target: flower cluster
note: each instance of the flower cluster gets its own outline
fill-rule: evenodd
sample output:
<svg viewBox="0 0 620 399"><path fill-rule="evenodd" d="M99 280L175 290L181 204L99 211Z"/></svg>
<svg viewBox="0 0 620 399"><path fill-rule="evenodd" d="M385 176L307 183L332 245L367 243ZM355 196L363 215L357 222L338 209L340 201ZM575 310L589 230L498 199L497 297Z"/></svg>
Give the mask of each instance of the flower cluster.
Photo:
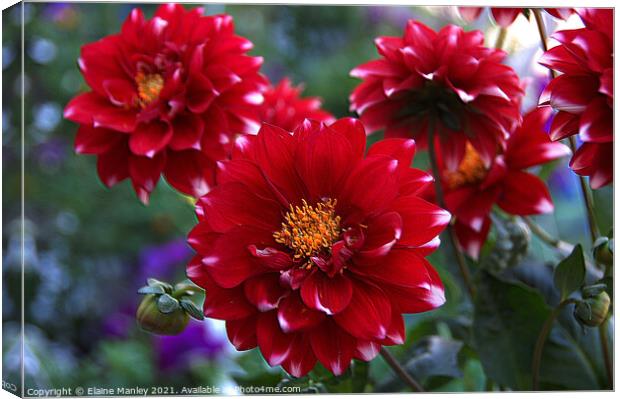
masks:
<svg viewBox="0 0 620 399"><path fill-rule="evenodd" d="M491 7L491 13L495 22L501 27L505 28L509 27L524 10L523 8ZM458 7L459 14L466 22L472 22L479 18L484 8L482 7ZM555 18L565 20L571 16L574 12L573 8L545 8L544 10Z"/></svg>
<svg viewBox="0 0 620 399"><path fill-rule="evenodd" d="M541 104L549 106L558 111L553 120L550 133L553 140L559 140L577 134L583 143L571 159L570 166L577 174L590 177L590 185L596 189L611 183L613 178L613 9L578 9L577 12L585 24L585 28L556 32L552 37L561 44L546 52L541 58L540 63L562 74L551 81L541 96Z"/></svg>
<svg viewBox="0 0 620 399"><path fill-rule="evenodd" d="M510 136L507 142L505 151L497 154L489 167L485 166L476 150L471 145L467 146L465 155L456 171L447 170L443 165L441 154L438 150L438 163L442 172L441 179L445 194L446 207L453 213L455 219L454 228L460 245L466 253L473 258L477 258L490 230L491 224L489 214L495 204L504 211L513 215L532 215L553 212L553 203L545 183L538 177L524 170L571 154L569 149L564 144L551 142L545 130L545 126L549 119L551 110L538 108L525 115L522 123ZM434 198L434 190L426 191L430 198Z"/></svg>
<svg viewBox="0 0 620 399"><path fill-rule="evenodd" d="M197 197L206 193L214 181L215 162L227 155L235 134L256 131L259 122L258 109L265 80L258 71L263 59L245 54L253 47L249 40L235 35L232 17L227 15L203 16L200 7L187 12L181 5L166 4L159 7L151 20L145 19L140 9L134 9L123 24L121 32L82 47L78 65L91 91L78 95L65 108L65 117L80 124L74 147L78 153L95 154L98 158L97 167L100 178L109 187L129 177L138 196L146 204L162 173L170 184L181 192Z"/></svg>
<svg viewBox="0 0 620 399"><path fill-rule="evenodd" d="M416 313L436 308L445 302L442 281L425 257L439 246L438 235L451 220L448 212L417 196L433 179L424 172L410 167L415 150L414 140L398 139L384 140L372 146L365 157L365 129L356 119L341 119L330 125L307 120L292 133L264 123L257 136L239 137L233 159L218 163L217 186L197 202L199 222L189 235L189 242L198 253L188 267L188 276L206 291L205 316L226 320L228 336L237 349L244 350L257 346L270 365L281 365L291 374L298 377L307 374L318 360L334 374L344 373L353 358L369 361L378 353L380 346L404 343L405 335L402 313Z"/></svg>
<svg viewBox="0 0 620 399"><path fill-rule="evenodd" d="M375 42L381 58L361 65L351 71L352 76L363 79L350 96L352 110L358 112L363 123L371 130L385 129L385 137L413 137L419 145L425 146L430 129L435 130L439 137L445 163L450 170L455 170L464 157L468 141L476 149L486 166L490 165L498 146L502 146L509 134L520 121L521 115L519 109L520 99L523 93L518 77L513 69L499 62L506 56L503 51L483 47L484 35L479 31L465 32L459 27L450 24L437 32L416 21L408 21L403 37L379 37Z"/></svg>

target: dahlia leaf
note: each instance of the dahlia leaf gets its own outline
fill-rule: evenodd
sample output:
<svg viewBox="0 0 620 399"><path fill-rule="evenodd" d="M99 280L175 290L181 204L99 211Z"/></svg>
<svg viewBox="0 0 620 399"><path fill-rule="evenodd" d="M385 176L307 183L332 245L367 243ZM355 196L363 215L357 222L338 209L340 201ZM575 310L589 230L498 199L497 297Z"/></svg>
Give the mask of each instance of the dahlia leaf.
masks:
<svg viewBox="0 0 620 399"><path fill-rule="evenodd" d="M173 312L179 308L179 301L168 294L164 294L158 297L157 306L160 312L165 313L163 314L168 314Z"/></svg>
<svg viewBox="0 0 620 399"><path fill-rule="evenodd" d="M559 263L554 272L554 280L556 288L560 291L561 300L565 299L573 292L580 288L584 283L586 271L585 262L582 248L580 244L577 244L570 255Z"/></svg>
<svg viewBox="0 0 620 399"><path fill-rule="evenodd" d="M198 320L202 320L204 319L204 315L202 311L191 301L186 299L184 299L180 301L180 306L192 317Z"/></svg>

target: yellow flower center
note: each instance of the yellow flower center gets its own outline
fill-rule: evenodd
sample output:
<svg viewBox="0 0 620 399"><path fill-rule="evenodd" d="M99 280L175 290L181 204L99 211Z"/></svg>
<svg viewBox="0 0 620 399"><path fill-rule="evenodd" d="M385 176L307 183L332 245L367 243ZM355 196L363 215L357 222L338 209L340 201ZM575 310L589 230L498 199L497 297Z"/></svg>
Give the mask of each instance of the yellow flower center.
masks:
<svg viewBox="0 0 620 399"><path fill-rule="evenodd" d="M448 171L444 172L444 180L450 189L455 189L466 185L479 183L486 177L487 171L482 160L479 155L469 142L466 145L465 154L456 171Z"/></svg>
<svg viewBox="0 0 620 399"><path fill-rule="evenodd" d="M164 85L164 81L162 76L158 74L146 74L140 71L137 74L135 78L138 88L138 93L140 106L144 108L157 99Z"/></svg>
<svg viewBox="0 0 620 399"><path fill-rule="evenodd" d="M294 250L294 258L297 259L307 258L316 255L323 250L330 249L332 244L340 236L340 222L341 218L335 214L336 200L327 199L312 206L308 205L306 201L302 200L302 207L290 205L290 210L286 215L281 230L272 234L276 242L283 244Z"/></svg>

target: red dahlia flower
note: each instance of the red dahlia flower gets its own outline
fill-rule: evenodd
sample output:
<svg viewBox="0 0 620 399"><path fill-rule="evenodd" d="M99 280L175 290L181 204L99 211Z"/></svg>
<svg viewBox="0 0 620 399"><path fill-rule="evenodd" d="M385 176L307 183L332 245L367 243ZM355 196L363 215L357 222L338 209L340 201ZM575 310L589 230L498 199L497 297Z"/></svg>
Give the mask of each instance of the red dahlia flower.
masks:
<svg viewBox="0 0 620 399"><path fill-rule="evenodd" d="M541 104L550 106L559 112L554 116L550 133L552 140L560 140L566 137L577 134L583 143L571 159L570 166L577 174L590 177L590 185L595 189L613 182L613 9L576 9L586 28L556 32L552 37L561 43L543 54L540 63L563 74L550 82L541 96Z"/></svg>
<svg viewBox="0 0 620 399"><path fill-rule="evenodd" d="M523 8L492 7L491 12L496 23L503 28L509 27L523 11ZM484 7L457 7L462 18L469 23L477 19L483 11ZM572 8L545 8L544 10L555 18L565 20L575 12Z"/></svg>
<svg viewBox="0 0 620 399"><path fill-rule="evenodd" d="M271 87L263 93L264 101L261 107L261 121L273 125L277 126L288 131L293 131L305 118L325 122L330 122L335 119L330 113L321 109L321 102L320 98L314 97L301 98L301 92L304 90L302 85L295 87L291 85L291 81L287 78L283 78L277 85Z"/></svg>
<svg viewBox="0 0 620 399"><path fill-rule="evenodd" d="M484 47L484 37L481 31L465 32L459 27L450 24L437 33L420 23L410 20L407 25L403 38L391 37L381 37L374 41L382 58L361 65L351 71L351 75L365 80L350 95L351 109L359 113L364 124L371 130L385 129L386 137L413 137L419 145L425 145L430 124L434 125L439 137L446 164L450 170L455 170L465 153L466 143L469 139L487 166L492 161L498 146L502 146L509 133L520 120L519 101L523 94L518 77L511 67L499 63L505 56L504 52Z"/></svg>
<svg viewBox="0 0 620 399"><path fill-rule="evenodd" d="M402 314L428 311L445 303L441 279L425 257L439 245L438 235L449 222L451 214L417 196L433 179L426 173L410 167L415 150L414 140L401 139L384 140L372 146L365 158L365 132L361 122L346 117L330 125L307 120L291 133L265 123L257 135L241 137L232 159L218 163L217 186L197 202L198 224L189 235L189 242L198 253L188 266L187 275L207 292L203 310L206 316L225 320L229 339L239 351L258 346L270 366L280 365L297 378L308 373L318 360L334 374L341 374L347 369L352 358L371 360L383 345L402 344L405 336Z"/></svg>
<svg viewBox="0 0 620 399"><path fill-rule="evenodd" d="M551 142L544 128L552 110L539 108L525 115L522 125L511 134L504 152L496 156L490 167L485 167L477 151L468 143L465 156L456 171L449 171L442 167L441 156L437 156L442 176L442 184L444 188L446 206L453 214L455 218L454 228L460 245L466 253L473 258L477 258L489 232L491 222L489 215L493 205L497 204L503 211L513 215L529 215L553 212L553 203L545 183L535 175L524 170L570 154L570 150L564 144Z"/></svg>
<svg viewBox="0 0 620 399"><path fill-rule="evenodd" d="M162 172L169 183L181 192L197 197L206 193L214 178L215 162L225 156L235 133L250 132L258 127L258 104L262 98L259 93L266 83L258 71L263 59L246 55L252 44L247 39L234 35L233 18L227 15L203 16L200 8L186 12L181 5L160 5L152 19L146 21L140 9L134 9L123 24L121 32L82 47L78 65L91 90L72 99L65 109L65 117L80 124L75 143L76 152L98 155L98 176L109 187L129 177L138 196L146 204Z"/></svg>

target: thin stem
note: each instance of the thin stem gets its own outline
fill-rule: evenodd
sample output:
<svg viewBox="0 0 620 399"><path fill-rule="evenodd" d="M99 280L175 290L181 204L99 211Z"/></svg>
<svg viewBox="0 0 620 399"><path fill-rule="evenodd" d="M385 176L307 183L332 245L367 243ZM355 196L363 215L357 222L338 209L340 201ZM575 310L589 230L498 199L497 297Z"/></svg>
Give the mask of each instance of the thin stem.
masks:
<svg viewBox="0 0 620 399"><path fill-rule="evenodd" d="M594 210L594 202L585 177L579 176L580 185L586 209L590 235L591 236L591 240L593 243L600 234L596 222ZM540 9L535 8L531 9L535 17L536 22L543 50L546 52L548 51L546 30ZM577 150L577 144L574 136L570 136L567 141L573 154L575 154ZM549 68L550 74L550 78L553 79L557 76L555 70Z"/></svg>
<svg viewBox="0 0 620 399"><path fill-rule="evenodd" d="M446 208L440 174L436 158L434 140L435 135L433 117L429 118L429 134L428 138L429 142L429 156L434 179L436 195L439 206L445 209ZM451 223L447 227L447 233L451 243L455 257L466 287L472 299L475 297L475 289L472 283L469 270L464 257L458 246L456 234Z"/></svg>
<svg viewBox="0 0 620 399"><path fill-rule="evenodd" d="M610 351L608 343L607 332L607 319L599 326L599 336L602 350L609 386L610 390L613 386L613 367L612 360L610 356Z"/></svg>
<svg viewBox="0 0 620 399"><path fill-rule="evenodd" d="M542 358L542 354L546 340L553 326L553 324L563 308L567 305L576 302L575 299L570 299L570 298L561 302L551 313L545 322L538 336L534 351L532 363L532 390L537 391L539 388L539 381L540 367Z"/></svg>
<svg viewBox="0 0 620 399"><path fill-rule="evenodd" d="M507 29L502 27L499 31L495 44L495 48L498 49L502 49L503 45L504 45L507 34Z"/></svg>
<svg viewBox="0 0 620 399"><path fill-rule="evenodd" d="M382 346L380 350L380 353L386 362L402 380L416 392L424 392L423 387L408 373L396 359L386 348Z"/></svg>
<svg viewBox="0 0 620 399"><path fill-rule="evenodd" d="M550 246L557 248L559 248L562 241L552 236L540 226L536 223L530 218L526 216L522 216L522 220L525 222L532 232L544 242Z"/></svg>

